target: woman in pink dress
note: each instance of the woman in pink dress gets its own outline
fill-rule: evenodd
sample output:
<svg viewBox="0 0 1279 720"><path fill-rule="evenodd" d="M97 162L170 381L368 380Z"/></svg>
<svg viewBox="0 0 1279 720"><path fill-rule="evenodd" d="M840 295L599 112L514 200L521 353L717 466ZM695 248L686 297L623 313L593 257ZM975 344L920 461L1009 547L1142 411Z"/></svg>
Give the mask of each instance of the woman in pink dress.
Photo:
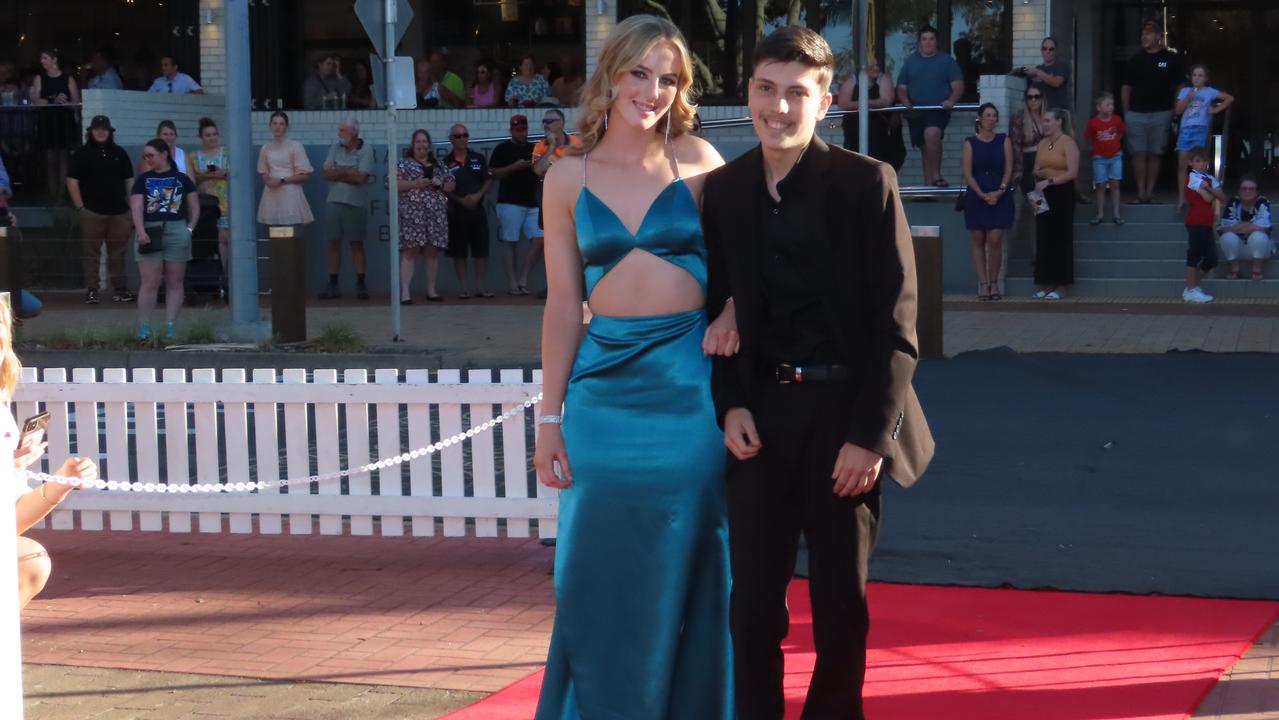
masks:
<svg viewBox="0 0 1279 720"><path fill-rule="evenodd" d="M288 138L287 133L289 123L287 115L280 110L271 115L270 124L273 140L265 144L261 149L258 162L258 171L263 178L264 188L257 215L258 222L270 226L297 226L311 223L314 219L302 187L313 170L301 143Z"/></svg>

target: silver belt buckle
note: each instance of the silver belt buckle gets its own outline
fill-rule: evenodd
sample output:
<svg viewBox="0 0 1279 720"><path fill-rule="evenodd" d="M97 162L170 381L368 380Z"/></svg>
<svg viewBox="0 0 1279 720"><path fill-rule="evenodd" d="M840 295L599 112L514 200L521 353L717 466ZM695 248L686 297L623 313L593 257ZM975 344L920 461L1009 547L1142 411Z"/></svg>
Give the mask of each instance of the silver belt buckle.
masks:
<svg viewBox="0 0 1279 720"><path fill-rule="evenodd" d="M783 363L778 365L775 371L775 377L780 384L803 383L803 370L802 366L794 366L787 363ZM793 380L782 378L782 370L789 370L793 371Z"/></svg>

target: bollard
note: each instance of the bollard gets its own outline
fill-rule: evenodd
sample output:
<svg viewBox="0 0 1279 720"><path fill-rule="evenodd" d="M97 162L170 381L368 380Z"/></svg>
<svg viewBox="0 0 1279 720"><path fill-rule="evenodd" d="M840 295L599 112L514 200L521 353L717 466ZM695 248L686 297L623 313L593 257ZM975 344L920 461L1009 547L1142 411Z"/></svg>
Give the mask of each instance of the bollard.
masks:
<svg viewBox="0 0 1279 720"><path fill-rule="evenodd" d="M305 270L302 240L293 226L272 226L267 229L271 245L272 313L272 333L280 342L302 342L307 340L305 290Z"/></svg>
<svg viewBox="0 0 1279 720"><path fill-rule="evenodd" d="M16 317L22 310L22 273L21 234L17 228L9 226L0 226L0 290L11 292L11 305Z"/></svg>
<svg viewBox="0 0 1279 720"><path fill-rule="evenodd" d="M943 254L940 226L912 226L911 231L915 256L918 300L916 325L920 356L924 359L940 359L944 358L943 345Z"/></svg>

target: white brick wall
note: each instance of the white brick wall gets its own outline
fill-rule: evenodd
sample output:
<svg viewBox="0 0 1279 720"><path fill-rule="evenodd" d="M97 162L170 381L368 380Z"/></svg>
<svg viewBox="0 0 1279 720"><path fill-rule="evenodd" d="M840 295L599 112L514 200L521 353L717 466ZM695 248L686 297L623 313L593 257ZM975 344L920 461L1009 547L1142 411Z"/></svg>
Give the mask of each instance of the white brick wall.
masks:
<svg viewBox="0 0 1279 720"><path fill-rule="evenodd" d="M200 0L199 5L200 49L200 81L206 93L221 95L225 93L226 83L225 26L224 0ZM205 23L207 13L212 15L213 23Z"/></svg>
<svg viewBox="0 0 1279 720"><path fill-rule="evenodd" d="M1018 0L1011 4L1013 14L1012 23L1013 36L1012 61L1014 66L1035 65L1042 63L1040 45L1045 33L1045 20L1047 9L1047 0L1030 0L1029 5Z"/></svg>
<svg viewBox="0 0 1279 720"><path fill-rule="evenodd" d="M155 137L155 130L160 120L169 119L177 126L180 146L186 149L198 146L197 131L199 118L207 116L222 126L225 120L225 100L223 96L211 94L197 95L180 95L131 91L101 90L86 90L82 93L83 105L83 122L86 128L94 115L107 115L116 129L116 141L122 145L131 146L140 145Z"/></svg>
<svg viewBox="0 0 1279 720"><path fill-rule="evenodd" d="M594 0L588 0L585 10L586 75L588 79L595 71L598 57L605 39L617 23L617 0L605 0L602 4ZM603 13L599 12L599 7L603 4Z"/></svg>

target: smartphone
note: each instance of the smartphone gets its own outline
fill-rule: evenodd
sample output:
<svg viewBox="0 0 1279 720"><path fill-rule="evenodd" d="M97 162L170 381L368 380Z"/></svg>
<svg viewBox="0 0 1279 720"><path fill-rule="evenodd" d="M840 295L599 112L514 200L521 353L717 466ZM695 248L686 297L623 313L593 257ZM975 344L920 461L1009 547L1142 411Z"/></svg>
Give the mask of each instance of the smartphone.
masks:
<svg viewBox="0 0 1279 720"><path fill-rule="evenodd" d="M50 421L50 414L46 411L25 420L22 426L19 441L19 446L28 435L38 432L43 433L46 431Z"/></svg>

